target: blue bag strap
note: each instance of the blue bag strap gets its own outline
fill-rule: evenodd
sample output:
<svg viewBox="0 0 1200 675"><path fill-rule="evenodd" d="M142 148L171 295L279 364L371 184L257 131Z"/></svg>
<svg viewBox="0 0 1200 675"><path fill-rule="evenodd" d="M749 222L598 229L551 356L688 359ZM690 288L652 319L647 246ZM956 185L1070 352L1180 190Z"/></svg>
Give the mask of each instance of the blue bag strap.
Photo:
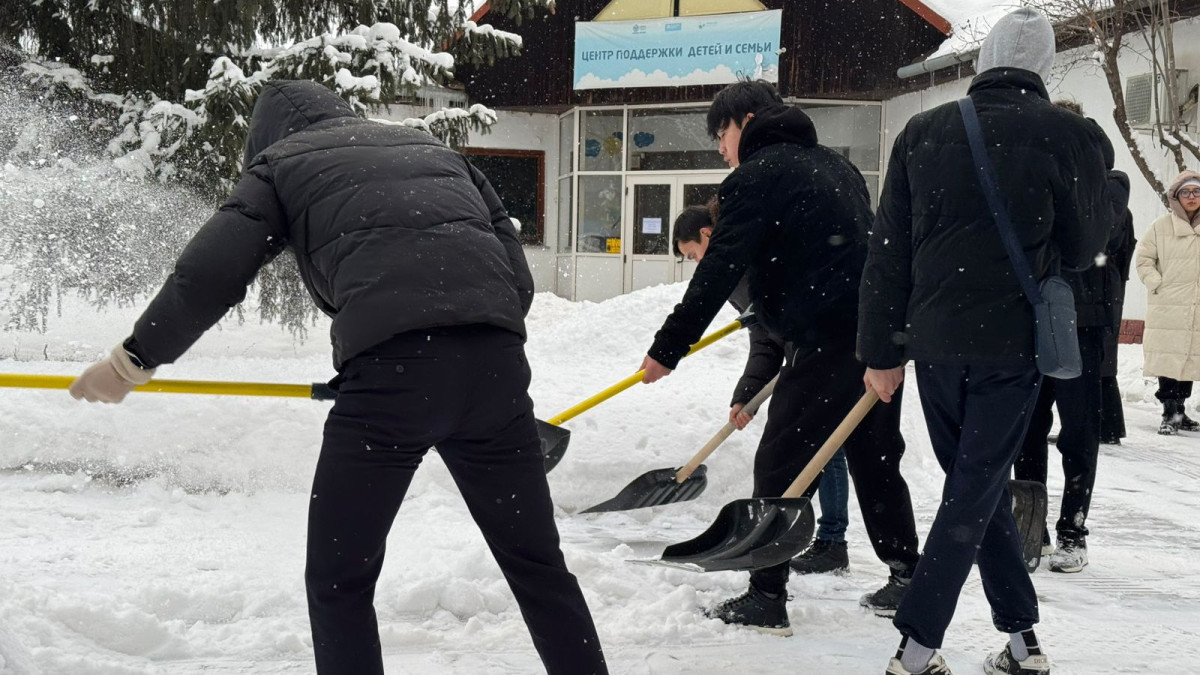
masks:
<svg viewBox="0 0 1200 675"><path fill-rule="evenodd" d="M1017 238L999 189L999 185L994 168L986 153L982 130L971 97L962 97L958 102L978 177L985 197L1023 291L1033 305L1043 304L1043 299L1026 255Z"/></svg>

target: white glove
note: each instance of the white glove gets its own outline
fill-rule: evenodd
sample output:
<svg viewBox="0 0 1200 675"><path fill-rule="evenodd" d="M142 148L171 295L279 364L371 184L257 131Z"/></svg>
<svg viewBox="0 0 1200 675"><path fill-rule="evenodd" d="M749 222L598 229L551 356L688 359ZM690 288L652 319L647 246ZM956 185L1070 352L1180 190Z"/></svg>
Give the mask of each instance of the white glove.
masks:
<svg viewBox="0 0 1200 675"><path fill-rule="evenodd" d="M89 402L119 403L137 386L149 382L155 373L155 369L142 369L135 364L122 346L118 345L114 348L109 356L87 368L69 387L69 392L75 400L85 399Z"/></svg>

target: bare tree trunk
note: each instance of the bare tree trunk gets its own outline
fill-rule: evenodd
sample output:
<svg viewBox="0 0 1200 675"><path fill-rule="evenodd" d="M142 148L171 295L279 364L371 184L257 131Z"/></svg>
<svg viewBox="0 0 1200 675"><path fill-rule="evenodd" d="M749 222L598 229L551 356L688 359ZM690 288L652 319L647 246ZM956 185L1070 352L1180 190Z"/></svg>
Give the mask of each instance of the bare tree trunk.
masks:
<svg viewBox="0 0 1200 675"><path fill-rule="evenodd" d="M1102 53L1104 61L1103 69L1108 87L1114 103L1113 116L1119 131L1138 169L1157 194L1165 196L1166 188L1147 161L1130 127L1124 101L1122 80L1117 59L1121 46L1121 34L1112 36L1111 44L1101 35L1097 36L1102 46Z"/></svg>

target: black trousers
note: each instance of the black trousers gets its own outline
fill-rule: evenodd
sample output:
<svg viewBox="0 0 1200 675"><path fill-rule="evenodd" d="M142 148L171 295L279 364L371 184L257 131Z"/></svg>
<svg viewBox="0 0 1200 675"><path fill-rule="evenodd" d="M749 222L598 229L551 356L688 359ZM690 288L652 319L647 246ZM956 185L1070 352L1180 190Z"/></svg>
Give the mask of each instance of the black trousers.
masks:
<svg viewBox="0 0 1200 675"><path fill-rule="evenodd" d="M856 361L852 344L845 348L825 349L800 356L784 366L768 409L768 420L755 457L754 497L779 497L787 489L865 392L862 380L866 368ZM867 533L879 559L891 567L909 573L918 560L917 535L908 487L900 472L900 461L906 447L900 431L901 395L900 390L890 404L878 403L843 445ZM750 581L761 590L773 593L784 593L790 567L785 564L752 572ZM805 494L811 499L819 481L814 481Z"/></svg>
<svg viewBox="0 0 1200 675"><path fill-rule="evenodd" d="M386 538L413 475L425 453L435 444L514 594L543 664L551 675L607 674L594 624L575 577L567 570L560 547L529 394L530 372L518 334L485 325L406 333L344 364L337 399L328 418L310 500L306 581L316 663L320 674L373 675L384 673L372 595L384 560Z"/></svg>
<svg viewBox="0 0 1200 675"><path fill-rule="evenodd" d="M1159 387L1156 393L1156 398L1160 401L1164 402L1170 400L1185 400L1191 396L1193 384L1191 381L1180 381L1165 377L1159 377Z"/></svg>
<svg viewBox="0 0 1200 675"><path fill-rule="evenodd" d="M1023 559L1020 536L1012 513L1008 479L1038 393L1040 376L1034 368L1005 370L991 367L916 364L917 385L934 452L946 474L941 502L909 589L893 621L901 633L930 648L940 648L972 564L977 560L985 594L992 609L993 624L1002 632L1016 632L1030 628L1038 621L1037 598Z"/></svg>
<svg viewBox="0 0 1200 675"><path fill-rule="evenodd" d="M1077 541L1089 534L1086 524L1096 476L1103 402L1100 372L1103 356L1103 334L1098 329L1079 329L1079 342L1084 370L1079 377L1065 380L1045 378L1015 468L1015 478L1045 484L1047 480L1048 450L1047 438L1053 422L1052 406L1057 406L1061 422L1057 445L1061 458L1065 483L1060 514L1056 527L1058 537Z"/></svg>
<svg viewBox="0 0 1200 675"><path fill-rule="evenodd" d="M1123 402L1116 376L1103 376L1101 382L1102 410L1100 428L1100 437L1102 442L1109 443L1114 443L1127 436L1123 409Z"/></svg>

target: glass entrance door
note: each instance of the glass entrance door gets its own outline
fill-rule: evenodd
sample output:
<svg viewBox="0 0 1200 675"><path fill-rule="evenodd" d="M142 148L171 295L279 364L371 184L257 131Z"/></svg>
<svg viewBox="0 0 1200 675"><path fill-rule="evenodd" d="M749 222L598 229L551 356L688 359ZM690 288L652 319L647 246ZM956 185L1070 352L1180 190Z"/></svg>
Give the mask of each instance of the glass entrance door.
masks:
<svg viewBox="0 0 1200 675"><path fill-rule="evenodd" d="M703 205L714 195L724 175L678 176L628 176L627 181L626 215L624 219L624 240L627 244L624 259L624 291L629 292L655 285L683 280L691 277L695 264L674 256L672 243L674 219L685 206L696 204Z"/></svg>

